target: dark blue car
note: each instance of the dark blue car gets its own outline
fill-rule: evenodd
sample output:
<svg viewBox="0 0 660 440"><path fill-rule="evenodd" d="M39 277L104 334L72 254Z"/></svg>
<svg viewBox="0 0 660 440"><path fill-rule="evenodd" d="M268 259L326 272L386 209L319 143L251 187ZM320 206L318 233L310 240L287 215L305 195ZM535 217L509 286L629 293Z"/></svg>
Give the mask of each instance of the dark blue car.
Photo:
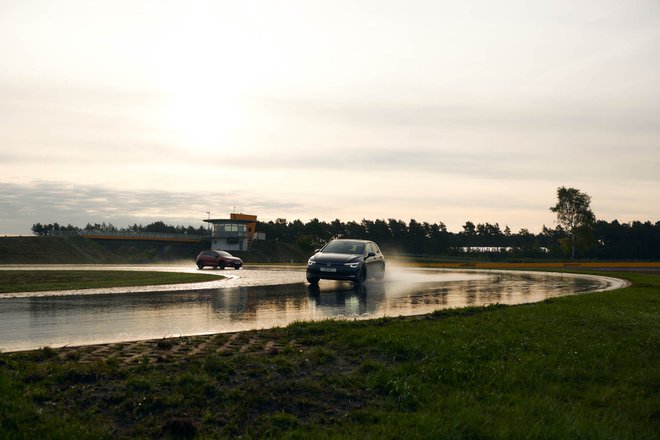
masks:
<svg viewBox="0 0 660 440"><path fill-rule="evenodd" d="M307 281L312 284L318 284L320 279L341 280L348 280L359 284L370 278L383 279L385 272L385 258L376 243L366 240L338 239L330 242L321 249L317 250L308 262L306 274Z"/></svg>

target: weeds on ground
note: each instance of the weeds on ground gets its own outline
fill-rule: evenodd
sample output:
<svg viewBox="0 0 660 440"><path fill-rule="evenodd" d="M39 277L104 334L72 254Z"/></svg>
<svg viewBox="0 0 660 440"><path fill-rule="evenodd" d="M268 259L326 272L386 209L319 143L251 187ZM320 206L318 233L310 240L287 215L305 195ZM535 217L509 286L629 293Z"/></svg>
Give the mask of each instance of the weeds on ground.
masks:
<svg viewBox="0 0 660 440"><path fill-rule="evenodd" d="M45 349L32 352L0 355L0 438L116 438L157 437L336 438L613 438L656 439L660 433L658 415L660 383L660 276L627 274L634 281L631 287L617 291L568 297L531 305L476 308L437 312L423 318L344 322L300 323L265 333L270 340L296 340L296 348L276 351L227 354L212 352L188 358L183 362L167 361L126 366L113 357L101 362L85 364L74 356L60 357L57 350ZM157 342L159 351L169 349L165 340Z"/></svg>

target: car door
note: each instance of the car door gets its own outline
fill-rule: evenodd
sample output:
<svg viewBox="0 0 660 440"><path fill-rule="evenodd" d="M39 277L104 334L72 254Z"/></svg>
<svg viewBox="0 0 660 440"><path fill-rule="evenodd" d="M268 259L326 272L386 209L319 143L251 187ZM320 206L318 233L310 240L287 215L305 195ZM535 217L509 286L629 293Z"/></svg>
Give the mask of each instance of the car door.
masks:
<svg viewBox="0 0 660 440"><path fill-rule="evenodd" d="M377 260L384 263L385 258L378 246L374 243L371 243L376 255L376 260Z"/></svg>
<svg viewBox="0 0 660 440"><path fill-rule="evenodd" d="M372 252L375 254L372 261L372 265L375 269L380 271L384 270L385 259L383 255L378 246L374 243L370 243L371 246L373 250Z"/></svg>
<svg viewBox="0 0 660 440"><path fill-rule="evenodd" d="M366 254L365 262L367 266L367 270L371 272L377 267L376 263L378 262L378 255L372 243L366 243L365 248L365 256ZM370 256L368 255L373 254Z"/></svg>

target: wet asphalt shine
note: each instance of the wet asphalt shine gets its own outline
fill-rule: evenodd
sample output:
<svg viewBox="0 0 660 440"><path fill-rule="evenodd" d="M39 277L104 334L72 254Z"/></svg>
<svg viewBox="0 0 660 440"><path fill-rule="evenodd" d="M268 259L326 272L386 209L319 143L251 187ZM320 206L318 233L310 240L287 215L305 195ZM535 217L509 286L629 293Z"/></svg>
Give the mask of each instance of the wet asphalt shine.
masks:
<svg viewBox="0 0 660 440"><path fill-rule="evenodd" d="M3 294L0 298L0 351L4 352L49 347L73 346L202 334L229 332L285 326L291 322L330 319L368 319L376 317L426 314L438 309L493 304L516 304L542 301L547 298L604 290L623 286L619 280L603 277L554 273L499 271L461 271L422 269L390 268L384 281L370 281L356 286L349 282L321 281L317 287L305 283L304 268L246 268L238 271L215 271L228 277L216 282L146 288L120 288L17 294ZM189 267L167 267L158 270L192 271ZM153 270L151 266L141 270Z"/></svg>

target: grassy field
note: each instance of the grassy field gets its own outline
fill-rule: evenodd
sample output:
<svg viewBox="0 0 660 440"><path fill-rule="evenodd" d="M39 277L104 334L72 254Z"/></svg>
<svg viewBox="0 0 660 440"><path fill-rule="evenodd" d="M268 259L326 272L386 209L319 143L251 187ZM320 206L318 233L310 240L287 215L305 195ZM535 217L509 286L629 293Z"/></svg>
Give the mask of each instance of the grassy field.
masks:
<svg viewBox="0 0 660 440"><path fill-rule="evenodd" d="M219 276L208 274L180 273L152 271L104 271L72 270L0 270L0 293L81 289L90 288L137 286L173 284L221 280Z"/></svg>
<svg viewBox="0 0 660 440"><path fill-rule="evenodd" d="M425 438L508 439L513 438L660 439L660 276L656 274L615 274L630 279L633 286L615 291L553 299L538 304L461 309L415 318L388 318L370 321L303 323L266 331L160 340L142 344L157 355L128 362L110 347L102 357L92 357L102 349L89 347L0 354L0 438L364 438Z"/></svg>

